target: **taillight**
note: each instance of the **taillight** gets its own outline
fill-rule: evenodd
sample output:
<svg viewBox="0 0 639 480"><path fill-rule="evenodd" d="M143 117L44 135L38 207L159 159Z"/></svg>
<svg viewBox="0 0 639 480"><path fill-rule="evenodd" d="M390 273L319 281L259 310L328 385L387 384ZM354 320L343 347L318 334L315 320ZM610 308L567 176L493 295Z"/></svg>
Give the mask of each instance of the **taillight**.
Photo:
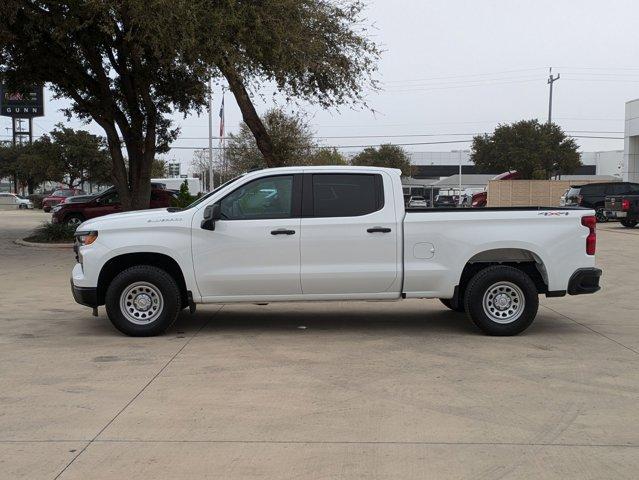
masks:
<svg viewBox="0 0 639 480"><path fill-rule="evenodd" d="M624 211L629 211L630 209L630 200L626 199L622 199L621 206L621 210Z"/></svg>
<svg viewBox="0 0 639 480"><path fill-rule="evenodd" d="M584 216L581 220L582 225L589 228L589 233L586 239L586 253L589 255L594 255L596 248L596 225L597 221L595 216Z"/></svg>

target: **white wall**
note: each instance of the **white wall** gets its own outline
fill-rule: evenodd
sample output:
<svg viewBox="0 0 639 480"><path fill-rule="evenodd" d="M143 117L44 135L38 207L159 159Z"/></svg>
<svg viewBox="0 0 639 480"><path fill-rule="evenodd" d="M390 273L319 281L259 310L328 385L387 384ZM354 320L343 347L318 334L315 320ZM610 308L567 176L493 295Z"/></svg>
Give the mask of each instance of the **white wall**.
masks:
<svg viewBox="0 0 639 480"><path fill-rule="evenodd" d="M639 182L639 98L626 103L625 112L625 125L624 156L623 179L627 181Z"/></svg>

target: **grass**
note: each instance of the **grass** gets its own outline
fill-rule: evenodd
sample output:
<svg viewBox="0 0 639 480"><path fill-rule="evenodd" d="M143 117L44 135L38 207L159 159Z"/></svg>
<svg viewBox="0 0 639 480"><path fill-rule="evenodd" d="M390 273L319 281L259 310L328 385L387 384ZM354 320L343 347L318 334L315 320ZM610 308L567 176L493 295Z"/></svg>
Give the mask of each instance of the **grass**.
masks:
<svg viewBox="0 0 639 480"><path fill-rule="evenodd" d="M25 241L37 243L72 243L74 238L75 228L67 226L66 224L55 224L46 222L32 232L32 234L24 239Z"/></svg>

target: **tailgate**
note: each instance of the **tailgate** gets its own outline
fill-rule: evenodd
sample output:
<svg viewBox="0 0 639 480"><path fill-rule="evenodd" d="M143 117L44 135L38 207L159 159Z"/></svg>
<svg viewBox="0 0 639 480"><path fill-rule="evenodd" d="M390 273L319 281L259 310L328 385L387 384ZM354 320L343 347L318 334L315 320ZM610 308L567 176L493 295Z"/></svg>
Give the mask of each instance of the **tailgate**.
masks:
<svg viewBox="0 0 639 480"><path fill-rule="evenodd" d="M610 211L622 211L622 200L623 196L619 195L617 196L607 196L605 199L605 210Z"/></svg>

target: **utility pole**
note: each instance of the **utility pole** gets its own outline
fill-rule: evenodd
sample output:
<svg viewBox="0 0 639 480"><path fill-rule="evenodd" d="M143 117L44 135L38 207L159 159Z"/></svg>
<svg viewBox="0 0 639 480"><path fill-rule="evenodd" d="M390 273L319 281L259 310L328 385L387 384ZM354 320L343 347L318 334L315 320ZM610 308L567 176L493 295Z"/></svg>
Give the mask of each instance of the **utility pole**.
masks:
<svg viewBox="0 0 639 480"><path fill-rule="evenodd" d="M214 189L214 182L213 159L213 134L212 105L212 93L213 89L212 82L212 77L209 81L208 111L208 165L209 183L208 187L210 192Z"/></svg>
<svg viewBox="0 0 639 480"><path fill-rule="evenodd" d="M548 125L552 123L552 112L553 92L553 86L554 82L560 79L560 73L559 75L558 73L556 77L553 76L552 71L552 67L550 67L549 70L549 77L547 83L550 85L549 100Z"/></svg>

